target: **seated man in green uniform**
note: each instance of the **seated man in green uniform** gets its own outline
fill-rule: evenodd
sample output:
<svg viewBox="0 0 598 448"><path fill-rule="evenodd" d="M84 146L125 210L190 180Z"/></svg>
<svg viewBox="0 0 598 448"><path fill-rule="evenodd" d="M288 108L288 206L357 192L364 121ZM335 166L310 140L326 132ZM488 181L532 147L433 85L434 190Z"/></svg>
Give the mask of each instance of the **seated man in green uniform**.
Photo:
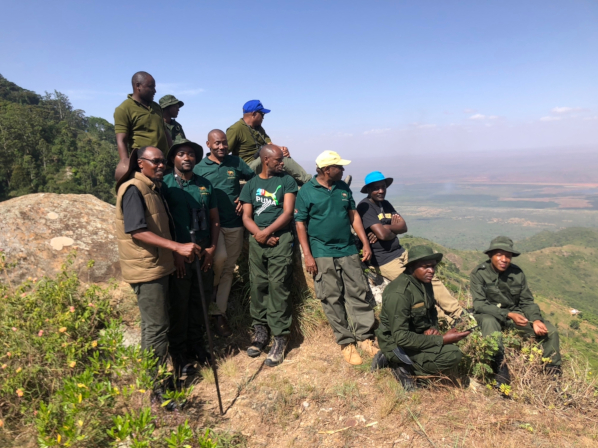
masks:
<svg viewBox="0 0 598 448"><path fill-rule="evenodd" d="M242 159L257 173L261 173L262 169L259 154L260 148L265 145L273 143L262 126L264 115L270 112L270 109L265 109L259 100L250 100L243 107L243 117L238 121L229 127L226 132L229 149L232 155L238 156ZM284 158L284 170L296 180L299 184L303 184L309 181L312 176L306 173L304 169L296 162L291 158L287 147L280 145Z"/></svg>
<svg viewBox="0 0 598 448"><path fill-rule="evenodd" d="M159 99L159 104L162 110L163 118L165 125L169 132L172 141L174 142L180 139L186 139L186 137L181 124L175 120L178 116L180 108L184 106L183 102L178 100L174 95L165 95Z"/></svg>
<svg viewBox="0 0 598 448"><path fill-rule="evenodd" d="M164 155L168 154L172 141L163 121L162 110L158 104L153 101L156 91L154 78L146 72L141 71L133 74L132 81L133 93L128 95L127 99L115 109L114 115L116 139L120 161L116 168L115 177L117 181L127 170L129 155L133 149L137 149L148 146L156 147L161 150Z"/></svg>
<svg viewBox="0 0 598 448"><path fill-rule="evenodd" d="M193 173L196 162L202 158L203 150L201 146L190 141L181 139L174 144L167 158L168 164L175 169L164 177L163 192L175 225L175 240L180 243L191 242L190 230L192 230L192 213L198 213L206 223L196 235L196 242L201 248L200 260L204 292L207 300L211 298L213 278L212 262L220 234L217 201L210 181ZM196 361L202 364L210 360L204 346L204 334L205 330L197 270L195 265L175 253L174 260L176 271L170 280L169 298L170 306L170 328L168 334L170 352L177 377L195 373L192 365Z"/></svg>
<svg viewBox="0 0 598 448"><path fill-rule="evenodd" d="M544 353L543 357L550 358L545 370L548 374L561 374L561 358L559 346L559 336L555 327L543 318L539 307L535 302L527 283L525 275L519 267L511 263L512 258L521 254L513 248L513 241L505 236L499 236L492 240L489 248L484 252L490 258L473 269L470 278L470 287L475 312L474 316L480 325L483 337L508 328L514 328L528 335L533 336L542 341ZM510 383L510 377L508 368L504 361L504 351L501 340L500 350L494 360L493 367L496 374L497 385Z"/></svg>
<svg viewBox="0 0 598 448"><path fill-rule="evenodd" d="M443 335L439 331L432 281L437 263L441 261L443 254L435 253L429 246L415 246L409 250L406 270L388 285L383 292L382 309L380 315L380 325L376 332L381 352L373 359L372 368L378 368L390 365L394 375L402 384L405 390L412 390L415 386L412 374L420 376L435 375L453 368L457 366L463 354L454 344L469 335L471 331L459 332L453 328Z"/></svg>
<svg viewBox="0 0 598 448"><path fill-rule="evenodd" d="M254 336L247 353L249 357L258 357L268 342L268 327L275 338L265 364L272 367L282 364L290 330L292 317L289 300L292 265L293 237L290 226L293 215L296 194L298 189L295 180L283 171L284 164L282 150L277 146L269 144L262 147L260 154L263 168L262 172L248 181L241 192L240 200L243 204L243 223L252 236L249 239L249 262L251 290L251 299L250 312L253 320Z"/></svg>

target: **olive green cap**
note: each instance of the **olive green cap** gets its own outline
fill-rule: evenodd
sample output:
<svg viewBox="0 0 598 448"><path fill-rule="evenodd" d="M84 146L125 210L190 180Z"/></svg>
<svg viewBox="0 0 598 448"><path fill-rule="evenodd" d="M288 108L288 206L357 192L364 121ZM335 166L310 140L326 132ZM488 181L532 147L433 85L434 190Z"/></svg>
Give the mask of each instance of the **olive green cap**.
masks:
<svg viewBox="0 0 598 448"><path fill-rule="evenodd" d="M203 157L203 147L196 143L180 137L176 139L169 151L167 157L167 163L170 167L174 166L173 160L175 155L178 148L182 146L189 146L194 149L196 156L196 165Z"/></svg>
<svg viewBox="0 0 598 448"><path fill-rule="evenodd" d="M164 109L172 105L179 104L179 107L183 107L184 103L176 98L174 95L165 95L159 99L159 104L162 109Z"/></svg>
<svg viewBox="0 0 598 448"><path fill-rule="evenodd" d="M423 245L419 245L413 247L409 249L408 254L408 261L407 265L411 264L417 261L422 261L435 260L439 263L443 257L443 253L435 253L431 247Z"/></svg>
<svg viewBox="0 0 598 448"><path fill-rule="evenodd" d="M513 246L514 244L511 238L504 236L498 236L491 241L490 246L484 253L487 254L494 250L502 250L511 253L515 257L519 256L521 252L514 250Z"/></svg>

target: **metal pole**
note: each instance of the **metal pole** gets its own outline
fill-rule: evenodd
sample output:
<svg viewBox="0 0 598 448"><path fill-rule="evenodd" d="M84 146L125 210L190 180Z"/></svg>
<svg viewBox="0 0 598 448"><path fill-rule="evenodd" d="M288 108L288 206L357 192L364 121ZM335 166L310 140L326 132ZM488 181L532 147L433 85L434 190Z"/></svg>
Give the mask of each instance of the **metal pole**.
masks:
<svg viewBox="0 0 598 448"><path fill-rule="evenodd" d="M213 343L212 337L209 324L208 311L203 285L203 281L201 273L200 259L197 255L195 262L197 276L198 278L199 288L201 299L207 335L208 337L209 349L211 357L211 361L210 363L213 371L219 406L220 414L224 416L222 401L219 386ZM194 244L196 244L195 230L190 230L191 239Z"/></svg>

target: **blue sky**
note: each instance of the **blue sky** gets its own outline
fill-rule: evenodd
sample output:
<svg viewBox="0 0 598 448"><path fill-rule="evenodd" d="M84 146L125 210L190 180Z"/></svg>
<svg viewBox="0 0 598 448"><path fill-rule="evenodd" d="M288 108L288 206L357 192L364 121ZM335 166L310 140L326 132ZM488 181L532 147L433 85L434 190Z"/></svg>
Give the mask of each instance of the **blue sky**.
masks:
<svg viewBox="0 0 598 448"><path fill-rule="evenodd" d="M113 110L130 91L130 76L139 69L152 73L159 84L156 99L171 92L186 103L179 117L189 137L202 143L211 128L225 129L240 117L243 102L258 98L273 111L263 123L275 143L288 145L295 158L308 161L327 148L355 158L371 154L400 156L406 152L450 152L579 146L598 147L598 1L317 1L264 1L260 2L220 1L137 2L123 1L82 2L22 0L3 4L0 25L0 73L18 85L38 92L58 90L69 95L75 107L112 121Z"/></svg>

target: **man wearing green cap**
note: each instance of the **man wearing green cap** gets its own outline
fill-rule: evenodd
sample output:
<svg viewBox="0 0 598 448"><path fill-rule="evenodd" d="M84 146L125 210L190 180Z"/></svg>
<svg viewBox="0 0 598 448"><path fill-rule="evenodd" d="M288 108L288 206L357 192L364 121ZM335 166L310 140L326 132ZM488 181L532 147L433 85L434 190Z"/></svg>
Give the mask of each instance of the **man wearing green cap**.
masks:
<svg viewBox="0 0 598 448"><path fill-rule="evenodd" d="M269 113L270 109L265 109L259 100L250 100L243 107L243 117L238 121L229 127L226 132L229 148L232 155L238 156L242 159L258 174L262 172L261 161L259 155L260 148L265 145L273 143L262 126L262 124L265 114ZM283 146L279 146L283 152L284 160L284 170L296 180L301 185L309 181L312 176L308 174L298 163L291 158L287 147Z"/></svg>
<svg viewBox="0 0 598 448"><path fill-rule="evenodd" d="M410 248L406 270L388 285L383 292L382 309L380 315L380 324L376 332L381 352L373 360L372 367L377 368L389 365L393 370L393 374L403 385L406 391L414 388L413 374L420 376L427 375L435 375L452 369L457 366L462 356L460 349L454 344L469 335L471 331L459 332L453 328L443 335L438 331L438 320L434 297L434 290L431 284L437 263L441 261L443 254L435 253L430 247L421 245Z"/></svg>
<svg viewBox="0 0 598 448"><path fill-rule="evenodd" d="M369 263L377 273L391 281L397 278L405 269L407 261L407 253L399 242L398 235L407 232L407 225L404 219L394 208L391 203L385 200L387 189L393 182L393 178L387 178L379 171L375 171L368 174L365 179L365 183L360 192L368 195L356 206L361 218L372 248L372 257ZM451 325L459 318L463 311L457 300L450 293L437 276L434 276L432 282L439 320L445 319Z"/></svg>
<svg viewBox="0 0 598 448"><path fill-rule="evenodd" d="M181 124L176 121L180 108L184 106L183 102L179 100L173 95L168 94L159 99L159 104L162 110L163 118L164 122L173 142L181 138L186 140L186 137Z"/></svg>
<svg viewBox="0 0 598 448"><path fill-rule="evenodd" d="M180 138L172 147L167 158L168 164L174 168L173 172L164 177L163 187L164 195L175 225L175 241L182 243L191 241L190 231L193 226L193 215L198 215L201 229L196 235L196 240L201 249L200 259L204 292L207 299L211 298L213 279L212 261L218 242L220 232L217 200L209 181L193 172L196 162L202 158L203 150L200 145ZM204 363L210 359L204 348L204 324L197 272L192 260L181 257L175 254L174 261L176 272L171 278L170 291L170 318L169 343L175 374L179 376L193 373L192 364L196 361Z"/></svg>
<svg viewBox="0 0 598 448"><path fill-rule="evenodd" d="M474 316L480 325L483 337L508 328L512 328L542 341L544 358L549 358L545 371L552 374L560 374L561 359L558 332L552 324L544 319L539 307L535 302L523 272L517 265L511 263L512 258L521 254L513 248L513 241L505 236L499 236L492 240L490 246L484 253L490 258L473 269L470 278L470 286L475 312ZM510 376L508 368L504 362L504 351L501 339L499 352L494 360L493 366L498 384L509 384Z"/></svg>

